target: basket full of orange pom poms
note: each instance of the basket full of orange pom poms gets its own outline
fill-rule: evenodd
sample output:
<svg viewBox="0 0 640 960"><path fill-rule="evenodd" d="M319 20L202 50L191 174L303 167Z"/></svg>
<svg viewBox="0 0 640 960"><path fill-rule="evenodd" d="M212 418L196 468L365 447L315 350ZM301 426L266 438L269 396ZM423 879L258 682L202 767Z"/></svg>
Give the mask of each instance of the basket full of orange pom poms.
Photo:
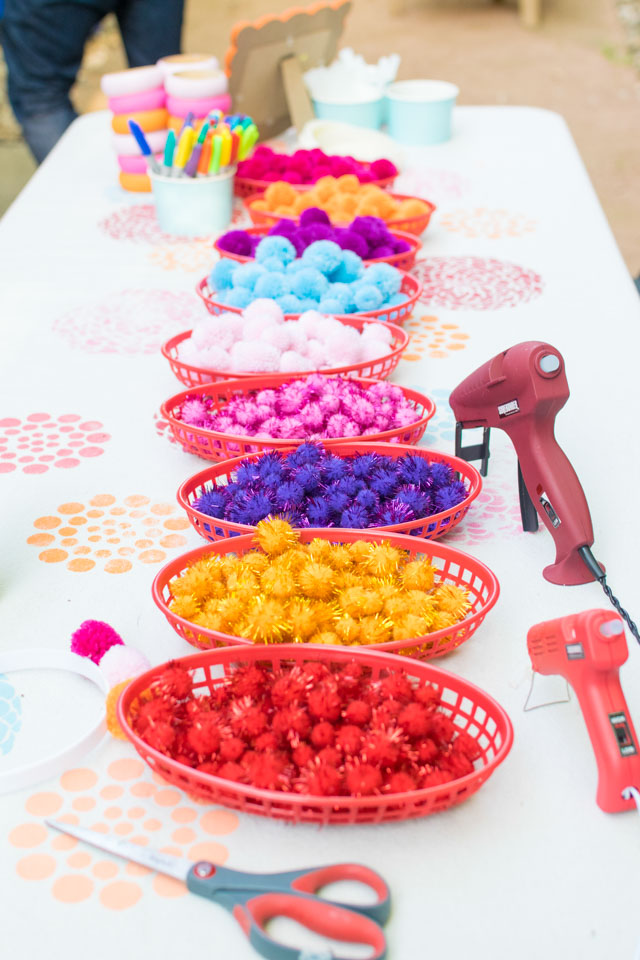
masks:
<svg viewBox="0 0 640 960"><path fill-rule="evenodd" d="M499 598L498 579L483 563L454 548L408 536L338 529L294 529L285 520L276 518L260 521L255 533L205 545L170 561L157 575L152 586L153 599L176 631L189 643L201 649L230 644L263 645L293 642L308 644L362 646L427 659L445 655L470 638Z"/></svg>
<svg viewBox="0 0 640 960"><path fill-rule="evenodd" d="M311 189L303 192L297 191L288 182L276 181L262 194L257 194L246 199L244 203L253 223L257 225L266 224L272 225L284 218L297 220L305 209L313 207L324 210L334 225L345 225L350 223L354 217L371 216L384 220L388 228L419 235L426 230L436 206L427 200L407 195L392 193L370 184L361 185L347 177L338 178L324 177Z"/></svg>
<svg viewBox="0 0 640 960"><path fill-rule="evenodd" d="M489 778L511 749L513 733L508 715L488 694L469 682L434 666L373 651L288 645L279 647L233 648L209 651L158 666L128 683L118 703L118 717L123 730L143 759L163 780L210 803L294 823L354 824L392 822L436 813L465 801Z"/></svg>

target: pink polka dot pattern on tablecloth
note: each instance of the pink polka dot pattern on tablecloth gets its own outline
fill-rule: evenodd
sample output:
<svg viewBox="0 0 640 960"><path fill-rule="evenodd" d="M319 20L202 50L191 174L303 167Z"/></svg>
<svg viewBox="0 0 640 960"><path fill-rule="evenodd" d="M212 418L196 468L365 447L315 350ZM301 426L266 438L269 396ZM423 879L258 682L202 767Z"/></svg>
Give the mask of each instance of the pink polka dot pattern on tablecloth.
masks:
<svg viewBox="0 0 640 960"><path fill-rule="evenodd" d="M451 200L456 200L463 196L470 188L471 184L467 179L455 171L435 168L416 168L405 171L396 181L393 188L394 192L419 197L440 205Z"/></svg>
<svg viewBox="0 0 640 960"><path fill-rule="evenodd" d="M158 411L153 416L155 428L157 435L168 440L170 443L179 444L175 437L169 423L162 416Z"/></svg>
<svg viewBox="0 0 640 960"><path fill-rule="evenodd" d="M116 838L123 837L141 846L150 846L194 861L205 858L219 865L226 863L230 851L218 840L236 831L240 819L232 811L200 805L198 801L162 782L139 759L124 754L109 764L105 773L88 768L78 768L66 771L52 788L30 794L24 805L24 819L8 830L9 848L15 851L16 884L46 882L53 899L66 905L92 901L111 911L123 911L135 907L145 895L174 898L187 895L186 885L133 862L109 857L98 849L80 844L75 838L43 825L41 818L51 816L64 823L85 825L96 832Z"/></svg>
<svg viewBox="0 0 640 960"><path fill-rule="evenodd" d="M137 204L121 207L99 222L98 226L109 237L116 240L122 240L145 244L168 244L189 242L190 238L168 235L161 230L156 216L154 204ZM203 240L207 238L193 238Z"/></svg>
<svg viewBox="0 0 640 960"><path fill-rule="evenodd" d="M423 285L420 302L452 310L495 310L507 307L514 307L532 300L541 295L544 285L541 276L532 270L507 261L473 256L453 256L449 257L430 257L416 262L411 272Z"/></svg>
<svg viewBox="0 0 640 960"><path fill-rule="evenodd" d="M482 491L476 500L472 503L464 520L447 535L446 542L456 543L462 549L500 538L505 539L524 535L519 503L517 476L517 462L513 448L498 445L493 441L487 477L482 479ZM463 433L463 443L469 442ZM474 465L479 469L479 462L475 461Z"/></svg>
<svg viewBox="0 0 640 960"><path fill-rule="evenodd" d="M47 413L32 413L25 418L7 417L0 419L0 474L12 473L18 470L33 475L45 473L52 467L67 469L77 467L85 460L101 456L104 452L103 445L112 438L104 429L100 421L84 420L79 414L65 414L55 418Z"/></svg>
<svg viewBox="0 0 640 960"><path fill-rule="evenodd" d="M90 353L135 354L155 354L166 339L193 326L202 315L202 309L197 297L189 293L175 293L167 290L127 289L114 293L102 300L80 306L54 321L52 330L63 338L70 346Z"/></svg>

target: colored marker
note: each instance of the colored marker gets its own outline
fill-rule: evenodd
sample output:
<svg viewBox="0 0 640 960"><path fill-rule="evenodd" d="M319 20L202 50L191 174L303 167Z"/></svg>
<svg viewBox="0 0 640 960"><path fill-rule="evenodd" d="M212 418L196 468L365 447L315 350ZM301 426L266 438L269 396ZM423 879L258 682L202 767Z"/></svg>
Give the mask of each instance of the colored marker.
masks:
<svg viewBox="0 0 640 960"><path fill-rule="evenodd" d="M235 131L238 130L242 131L240 127L237 127L231 135L232 142L230 158L231 165L237 161L239 146L240 146L241 138L240 133Z"/></svg>
<svg viewBox="0 0 640 960"><path fill-rule="evenodd" d="M186 116L180 129L178 136L178 141L179 141L187 127L193 127L194 115L190 110Z"/></svg>
<svg viewBox="0 0 640 960"><path fill-rule="evenodd" d="M222 136L215 134L212 139L211 159L209 167L209 173L216 176L220 170L222 143Z"/></svg>
<svg viewBox="0 0 640 960"><path fill-rule="evenodd" d="M209 123L205 122L202 126L195 145L185 166L184 171L185 175L191 177L195 176L199 166L199 162L205 140L209 127Z"/></svg>
<svg viewBox="0 0 640 960"><path fill-rule="evenodd" d="M149 165L154 173L160 174L160 167L151 150L151 149L141 128L135 121L129 119L128 122L129 129L136 140L142 153L147 159Z"/></svg>
<svg viewBox="0 0 640 960"><path fill-rule="evenodd" d="M212 142L211 137L207 137L202 147L197 168L197 176L208 176L210 162L212 149L211 142Z"/></svg>
<svg viewBox="0 0 640 960"><path fill-rule="evenodd" d="M166 176L171 176L171 170L176 143L176 138L174 130L170 129L168 133L164 151L163 164L162 173Z"/></svg>
<svg viewBox="0 0 640 960"><path fill-rule="evenodd" d="M220 167L225 167L229 164L231 155L232 141L231 133L227 130L221 134L222 138L222 144L220 162Z"/></svg>
<svg viewBox="0 0 640 960"><path fill-rule="evenodd" d="M259 137L259 132L257 127L253 123L244 130L242 137L239 153L239 159L244 160L252 149Z"/></svg>
<svg viewBox="0 0 640 960"><path fill-rule="evenodd" d="M179 140L174 161L174 171L176 171L178 176L182 176L186 164L191 153L195 137L195 133L192 127L186 127Z"/></svg>

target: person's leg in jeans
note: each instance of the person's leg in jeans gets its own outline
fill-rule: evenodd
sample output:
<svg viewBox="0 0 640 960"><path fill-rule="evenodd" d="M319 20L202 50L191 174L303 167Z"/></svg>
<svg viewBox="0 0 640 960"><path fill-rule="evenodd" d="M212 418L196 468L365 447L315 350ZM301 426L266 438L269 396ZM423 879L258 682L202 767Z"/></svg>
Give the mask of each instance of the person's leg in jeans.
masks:
<svg viewBox="0 0 640 960"><path fill-rule="evenodd" d="M57 2L53 0L6 0L3 27L2 43L8 70L8 92L11 105L29 146L37 161L41 162L76 116L68 94L81 64L85 43L92 30L113 5L107 0L81 3Z"/></svg>
<svg viewBox="0 0 640 960"><path fill-rule="evenodd" d="M184 0L121 0L114 4L114 11L117 17L129 65L133 67L155 63L159 58L180 52Z"/></svg>

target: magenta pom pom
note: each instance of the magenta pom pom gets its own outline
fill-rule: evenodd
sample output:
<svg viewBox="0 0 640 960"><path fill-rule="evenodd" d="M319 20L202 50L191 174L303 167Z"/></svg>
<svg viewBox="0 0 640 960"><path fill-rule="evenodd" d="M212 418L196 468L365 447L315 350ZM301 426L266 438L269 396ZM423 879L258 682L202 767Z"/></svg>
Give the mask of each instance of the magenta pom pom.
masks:
<svg viewBox="0 0 640 960"><path fill-rule="evenodd" d="M123 645L123 640L111 626L105 622L94 620L85 620L71 636L71 651L77 655L91 659L95 664L99 664L104 654L112 647L116 645Z"/></svg>

